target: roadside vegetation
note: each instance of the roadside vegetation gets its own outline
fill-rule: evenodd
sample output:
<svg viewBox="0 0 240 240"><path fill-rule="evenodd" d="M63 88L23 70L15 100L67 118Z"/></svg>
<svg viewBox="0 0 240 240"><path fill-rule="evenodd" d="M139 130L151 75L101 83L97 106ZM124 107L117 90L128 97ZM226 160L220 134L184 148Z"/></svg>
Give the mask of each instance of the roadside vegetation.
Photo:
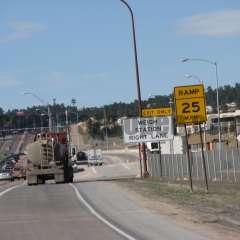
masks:
<svg viewBox="0 0 240 240"><path fill-rule="evenodd" d="M65 113L67 109L69 123L75 123L78 121L89 121L89 119L94 119L94 121L89 123L92 128L90 131L95 137L102 138L103 134L100 131L107 123L109 135L118 136L121 132L117 127L115 128L118 119L124 116L129 117L134 117L138 116L137 111L137 101L129 103L118 102L100 107L83 107L78 109L76 101L73 99L71 104L67 106L63 104L54 102L50 107L53 122L61 125L65 125L66 118ZM48 119L47 115L48 111L47 106L35 106L24 109L14 109L5 111L0 107L0 125L2 129L31 128L42 126L48 126ZM240 107L240 95L238 94L240 91L240 84L236 82L235 86L227 85L219 88L219 95L221 107L222 110L227 110L226 104L234 102L236 103L236 107ZM161 107L169 107L169 103L172 96L171 94L167 95L157 95L142 101L143 109L150 106L154 108ZM206 104L212 106L214 112L216 112L216 89L207 86L206 91Z"/></svg>
<svg viewBox="0 0 240 240"><path fill-rule="evenodd" d="M139 194L145 198L151 200L171 204L175 204L183 208L186 208L194 211L198 215L207 215L207 221L220 222L228 223L230 225L237 225L239 232L240 230L240 184L220 184L214 183L209 186L209 191L207 194L204 188L200 185L195 184L194 192L192 194L189 189L188 182L177 183L173 183L165 182L158 180L148 179L146 180L122 180L117 183L121 186L128 189L128 190Z"/></svg>

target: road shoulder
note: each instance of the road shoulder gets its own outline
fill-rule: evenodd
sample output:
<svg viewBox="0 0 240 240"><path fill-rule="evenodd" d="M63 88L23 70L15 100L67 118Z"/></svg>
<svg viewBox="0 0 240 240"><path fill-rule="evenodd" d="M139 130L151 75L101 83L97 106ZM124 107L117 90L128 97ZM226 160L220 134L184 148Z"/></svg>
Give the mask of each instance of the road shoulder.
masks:
<svg viewBox="0 0 240 240"><path fill-rule="evenodd" d="M131 180L129 181L118 181L116 185L122 190L127 192L128 196L141 207L149 209L156 212L161 216L165 216L176 224L199 233L204 233L211 239L224 239L235 240L239 239L240 227L238 219L240 218L239 213L239 205L233 204L239 202L234 195L230 205L229 203L229 199L220 199L221 194L217 194L217 189L211 190L214 192L207 194L199 189L191 196L187 185L172 184L166 183L161 183L157 179L157 185L153 187L152 183L156 183L156 179L149 183L143 180ZM237 220L234 220L233 216L235 216ZM236 194L239 195L239 194L236 190ZM233 187L235 191L235 186L233 186Z"/></svg>
<svg viewBox="0 0 240 240"><path fill-rule="evenodd" d="M158 240L162 239L167 240L167 239L190 240L203 240L210 239L205 232L195 231L195 229L184 226L173 221L169 216L161 214L155 210L147 208L139 204L139 200L134 195L124 188L112 182L92 182L90 183L80 183L76 185L80 193L89 204L99 213L111 221L120 228L134 236L138 236L137 239L145 239Z"/></svg>

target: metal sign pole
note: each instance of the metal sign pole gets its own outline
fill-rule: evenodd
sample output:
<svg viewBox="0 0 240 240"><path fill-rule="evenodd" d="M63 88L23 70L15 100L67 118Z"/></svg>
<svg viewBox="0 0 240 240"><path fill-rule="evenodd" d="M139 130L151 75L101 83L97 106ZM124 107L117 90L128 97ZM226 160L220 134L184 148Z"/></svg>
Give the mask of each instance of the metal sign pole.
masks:
<svg viewBox="0 0 240 240"><path fill-rule="evenodd" d="M141 179L143 177L142 168L142 163L141 150L141 146L139 142L138 146L139 152L139 159L140 169L140 173Z"/></svg>
<svg viewBox="0 0 240 240"><path fill-rule="evenodd" d="M235 131L236 143L237 149L239 149L238 138L237 125L237 121L236 117L234 121L235 123Z"/></svg>
<svg viewBox="0 0 240 240"><path fill-rule="evenodd" d="M208 181L207 177L206 164L204 152L203 146L203 142L202 131L201 125L199 122L200 133L201 147L201 151L203 164L204 176L206 190L208 193Z"/></svg>
<svg viewBox="0 0 240 240"><path fill-rule="evenodd" d="M192 170L190 160L189 146L188 139L188 135L186 127L186 124L184 124L185 134L186 137L187 151L188 167L189 177L190 188L191 192L193 192L193 188L192 175Z"/></svg>
<svg viewBox="0 0 240 240"><path fill-rule="evenodd" d="M236 143L238 154L238 162L240 158L239 146L238 139L237 123L237 119L235 118L234 122L235 120L235 133Z"/></svg>
<svg viewBox="0 0 240 240"><path fill-rule="evenodd" d="M162 177L162 161L161 148L161 144L160 143L162 142L159 141L159 156L160 170L160 177Z"/></svg>

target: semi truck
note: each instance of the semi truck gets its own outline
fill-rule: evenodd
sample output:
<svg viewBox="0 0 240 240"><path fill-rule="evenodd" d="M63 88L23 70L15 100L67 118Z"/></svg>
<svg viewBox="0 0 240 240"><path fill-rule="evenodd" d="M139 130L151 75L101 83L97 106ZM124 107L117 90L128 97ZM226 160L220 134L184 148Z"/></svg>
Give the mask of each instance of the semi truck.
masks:
<svg viewBox="0 0 240 240"><path fill-rule="evenodd" d="M59 133L52 133L47 133L37 134L33 142L27 146L27 156L31 163L29 167L28 165L26 176L28 185L44 184L46 180L53 180L57 183L64 183L73 182L73 171L71 163L69 160L68 147L67 136L65 132Z"/></svg>

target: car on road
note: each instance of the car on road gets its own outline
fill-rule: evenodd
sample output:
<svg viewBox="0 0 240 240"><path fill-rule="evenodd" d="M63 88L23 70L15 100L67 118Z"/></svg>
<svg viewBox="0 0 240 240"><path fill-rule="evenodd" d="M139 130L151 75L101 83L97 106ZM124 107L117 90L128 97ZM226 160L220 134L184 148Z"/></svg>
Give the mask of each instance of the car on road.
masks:
<svg viewBox="0 0 240 240"><path fill-rule="evenodd" d="M103 158L101 149L92 149L88 151L88 166L95 165L101 166L103 163Z"/></svg>
<svg viewBox="0 0 240 240"><path fill-rule="evenodd" d="M0 180L7 180L14 181L14 179L10 172L8 171L1 170L0 173Z"/></svg>
<svg viewBox="0 0 240 240"><path fill-rule="evenodd" d="M81 151L77 153L76 163L77 165L84 164L88 164L88 156L85 152Z"/></svg>

